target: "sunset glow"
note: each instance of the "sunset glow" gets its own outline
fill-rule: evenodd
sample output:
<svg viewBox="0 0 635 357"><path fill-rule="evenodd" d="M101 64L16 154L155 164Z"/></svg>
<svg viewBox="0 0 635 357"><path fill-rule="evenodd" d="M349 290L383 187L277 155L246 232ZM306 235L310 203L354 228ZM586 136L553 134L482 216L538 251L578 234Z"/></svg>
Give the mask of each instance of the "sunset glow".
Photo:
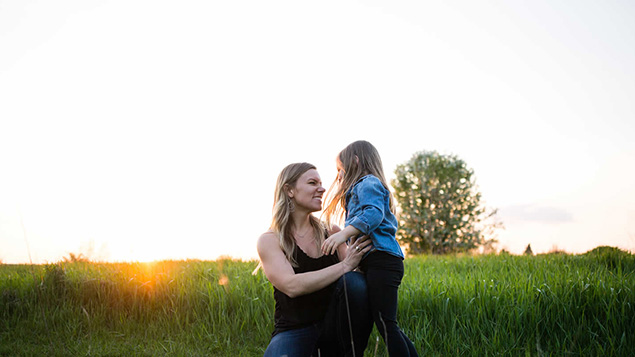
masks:
<svg viewBox="0 0 635 357"><path fill-rule="evenodd" d="M6 263L55 263L73 251L101 261L148 261L170 259L256 258L255 240L270 226L274 184L279 171L290 162L308 161L316 165L327 187L336 175L335 156L345 145L360 138L372 142L381 154L388 179L394 178L394 168L422 149L457 155L473 169L486 206L498 209L506 230L500 231L498 248L521 254L529 243L537 254L557 248L578 254L603 244L635 251L635 140L635 73L634 6L628 2L532 1L529 5L506 1L425 3L410 1L395 3L329 1L318 4L283 2L102 2L3 2L0 21L0 261Z"/></svg>

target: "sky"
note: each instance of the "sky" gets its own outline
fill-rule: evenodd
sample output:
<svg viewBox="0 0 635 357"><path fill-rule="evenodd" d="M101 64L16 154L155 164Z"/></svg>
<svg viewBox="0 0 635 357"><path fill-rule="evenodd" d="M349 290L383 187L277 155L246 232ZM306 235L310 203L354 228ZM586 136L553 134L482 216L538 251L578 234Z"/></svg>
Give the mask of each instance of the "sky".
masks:
<svg viewBox="0 0 635 357"><path fill-rule="evenodd" d="M335 179L335 156L350 142L365 138L378 148L388 178L418 151L433 151L462 158L473 171L485 206L496 209L506 229L498 231L498 248L520 255L529 243L536 254L556 249L578 254L604 244L635 252L635 25L635 3L626 0L444 1L122 1L66 0L54 1L0 0L0 261L7 263L51 263L73 253L101 261L144 261L174 259L256 258L255 241L270 225L274 186L278 174L288 163L306 161L316 165L326 188Z"/></svg>

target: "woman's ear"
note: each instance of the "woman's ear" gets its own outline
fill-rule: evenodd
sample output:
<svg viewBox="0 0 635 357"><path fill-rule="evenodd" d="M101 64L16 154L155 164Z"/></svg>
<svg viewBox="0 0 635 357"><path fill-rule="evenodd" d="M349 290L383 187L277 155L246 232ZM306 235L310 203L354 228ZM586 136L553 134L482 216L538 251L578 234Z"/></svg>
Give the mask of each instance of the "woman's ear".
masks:
<svg viewBox="0 0 635 357"><path fill-rule="evenodd" d="M294 195L293 190L288 184L285 184L284 186L284 190L287 195L289 198L293 198Z"/></svg>
<svg viewBox="0 0 635 357"><path fill-rule="evenodd" d="M355 161L358 166L359 164L359 158L356 154L355 156Z"/></svg>

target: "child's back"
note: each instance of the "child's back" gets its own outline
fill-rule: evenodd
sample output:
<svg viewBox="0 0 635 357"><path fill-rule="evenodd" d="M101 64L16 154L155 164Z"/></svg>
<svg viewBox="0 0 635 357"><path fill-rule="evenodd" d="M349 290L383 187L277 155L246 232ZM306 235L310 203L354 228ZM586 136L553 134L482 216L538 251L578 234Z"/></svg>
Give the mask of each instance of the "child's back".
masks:
<svg viewBox="0 0 635 357"><path fill-rule="evenodd" d="M373 250L383 251L403 259L404 255L396 239L396 234L398 222L390 207L391 193L387 190L376 176L369 174L359 179L347 194L346 199L346 217L345 226L351 225L355 227L365 235L367 235L371 238L374 248Z"/></svg>

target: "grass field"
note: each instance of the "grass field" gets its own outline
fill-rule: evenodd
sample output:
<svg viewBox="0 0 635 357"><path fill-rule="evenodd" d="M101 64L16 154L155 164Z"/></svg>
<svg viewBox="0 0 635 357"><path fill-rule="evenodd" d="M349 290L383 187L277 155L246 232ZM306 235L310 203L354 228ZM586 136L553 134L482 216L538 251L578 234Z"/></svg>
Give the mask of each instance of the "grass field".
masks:
<svg viewBox="0 0 635 357"><path fill-rule="evenodd" d="M69 262L47 265L0 265L0 356L150 356L165 355L188 356L262 356L273 327L273 302L271 286L261 271L252 274L257 262L220 260L216 261L168 261L153 263L111 263ZM400 291L399 324L423 355L460 355L551 356L588 355L635 356L635 256L612 248L603 247L583 255L554 254L533 256L492 255L474 256L424 256L409 258L405 261L406 273ZM365 356L386 356L385 346L374 330Z"/></svg>

